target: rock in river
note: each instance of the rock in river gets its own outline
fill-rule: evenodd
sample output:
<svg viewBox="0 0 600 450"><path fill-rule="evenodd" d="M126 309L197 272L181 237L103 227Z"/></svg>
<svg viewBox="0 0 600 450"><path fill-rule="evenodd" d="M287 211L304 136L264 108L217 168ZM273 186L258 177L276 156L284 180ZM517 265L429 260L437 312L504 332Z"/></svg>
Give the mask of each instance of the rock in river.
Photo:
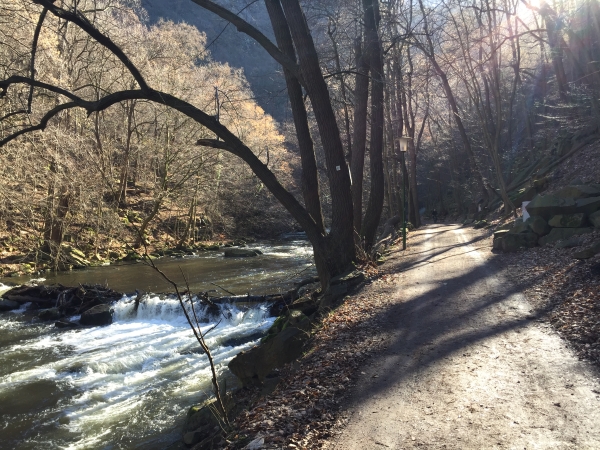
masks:
<svg viewBox="0 0 600 450"><path fill-rule="evenodd" d="M20 308L20 303L14 301L8 300L4 300L0 299L0 312L9 311L14 310Z"/></svg>
<svg viewBox="0 0 600 450"><path fill-rule="evenodd" d="M93 307L81 314L80 323L83 325L110 325L112 322L112 314L113 310L109 304L102 304Z"/></svg>
<svg viewBox="0 0 600 450"><path fill-rule="evenodd" d="M253 249L232 248L228 248L224 250L224 257L252 257L257 256L262 254L261 250Z"/></svg>

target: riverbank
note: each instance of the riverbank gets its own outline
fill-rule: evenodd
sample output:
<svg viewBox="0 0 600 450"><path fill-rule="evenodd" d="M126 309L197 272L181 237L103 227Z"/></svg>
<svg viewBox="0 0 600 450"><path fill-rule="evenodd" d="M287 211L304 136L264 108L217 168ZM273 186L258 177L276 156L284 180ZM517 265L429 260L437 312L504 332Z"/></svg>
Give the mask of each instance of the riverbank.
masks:
<svg viewBox="0 0 600 450"><path fill-rule="evenodd" d="M61 253L55 261L51 261L49 256L39 251L32 251L28 248L14 247L10 245L0 246L0 278L20 277L28 275L42 276L46 273L103 266L117 263L134 262L142 259L146 251L151 258L192 256L212 251L220 251L226 248L237 247L244 247L257 241L254 237L246 237L244 238L202 241L180 246L171 247L163 245L150 245L145 248L135 249L126 243L114 246L99 252L95 249L78 248L68 243L63 243L61 247Z"/></svg>

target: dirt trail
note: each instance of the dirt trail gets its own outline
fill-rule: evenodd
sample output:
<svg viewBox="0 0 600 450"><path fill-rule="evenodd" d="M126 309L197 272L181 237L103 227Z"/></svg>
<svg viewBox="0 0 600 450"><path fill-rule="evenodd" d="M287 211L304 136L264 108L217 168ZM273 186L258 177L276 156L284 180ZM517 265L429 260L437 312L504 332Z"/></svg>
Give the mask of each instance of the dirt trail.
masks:
<svg viewBox="0 0 600 450"><path fill-rule="evenodd" d="M331 440L327 447L342 450L421 448L474 449L498 448L515 449L600 449L600 385L592 368L577 359L561 338L547 325L536 320L536 314L515 285L506 279L489 246L480 241L481 233L454 225L430 225L415 233L409 255L390 262L397 286L389 313L388 345L386 350L372 358L355 386L347 397L351 399L344 407L348 422L339 435Z"/></svg>

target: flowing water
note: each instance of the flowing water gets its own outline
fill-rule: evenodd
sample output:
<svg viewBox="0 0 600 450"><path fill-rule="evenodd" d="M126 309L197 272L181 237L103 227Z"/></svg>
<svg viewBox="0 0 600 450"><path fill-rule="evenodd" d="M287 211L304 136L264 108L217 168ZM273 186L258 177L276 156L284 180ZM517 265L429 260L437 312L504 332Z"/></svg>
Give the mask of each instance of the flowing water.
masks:
<svg viewBox="0 0 600 450"><path fill-rule="evenodd" d="M52 324L36 322L35 313L26 309L0 314L0 449L153 449L180 448L181 430L187 409L210 393L210 370L207 359L196 342L176 299L148 293L135 313L133 295L126 295L114 305L114 323L109 326L66 330L56 329ZM183 271L192 291L215 289L215 283L237 294L249 292L257 294L288 289L292 282L307 276L311 270L310 246L294 243L259 247L265 254L255 258L224 258L218 253L188 258L159 260L160 268L181 281ZM207 336L207 343L211 349L221 377L232 387L236 382L225 366L237 353L255 344L275 320L268 316L266 304L246 308L223 305L220 316L207 318L203 331L216 326ZM46 281L70 285L81 283L105 283L114 290L156 292L169 290L156 274L141 264L122 266L111 266L56 275Z"/></svg>

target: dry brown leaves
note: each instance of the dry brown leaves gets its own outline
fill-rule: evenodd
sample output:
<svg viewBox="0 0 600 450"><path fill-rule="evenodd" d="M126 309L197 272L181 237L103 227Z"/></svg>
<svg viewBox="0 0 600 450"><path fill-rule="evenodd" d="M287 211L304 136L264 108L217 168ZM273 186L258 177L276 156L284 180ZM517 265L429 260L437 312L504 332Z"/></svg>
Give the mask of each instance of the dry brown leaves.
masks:
<svg viewBox="0 0 600 450"><path fill-rule="evenodd" d="M553 187L547 192L551 192L569 184L578 179L584 183L591 182L600 183L600 142L598 141L587 146L552 172L551 177Z"/></svg>
<svg viewBox="0 0 600 450"><path fill-rule="evenodd" d="M391 276L383 275L354 296L349 296L339 308L324 319L319 329L311 339L309 352L296 363L282 370L281 379L275 391L236 419L235 425L238 431L238 438L244 436L254 439L260 436L264 438L266 448L289 448L307 449L322 448L324 440L330 437L332 427L345 421L338 413L340 400L360 372L360 365L370 354L384 347L385 339L380 326L384 315L380 314L389 299L385 289L393 286ZM240 448L232 441L227 448Z"/></svg>
<svg viewBox="0 0 600 450"><path fill-rule="evenodd" d="M581 359L588 360L600 367L600 255L584 261L575 260L572 254L587 247L593 241L600 239L600 231L596 231L582 238L582 245L571 249L562 249L551 247L543 247L526 250L510 255L501 255L513 280L520 282L525 286L525 293L536 310L542 313L543 320L548 320L571 345Z"/></svg>

